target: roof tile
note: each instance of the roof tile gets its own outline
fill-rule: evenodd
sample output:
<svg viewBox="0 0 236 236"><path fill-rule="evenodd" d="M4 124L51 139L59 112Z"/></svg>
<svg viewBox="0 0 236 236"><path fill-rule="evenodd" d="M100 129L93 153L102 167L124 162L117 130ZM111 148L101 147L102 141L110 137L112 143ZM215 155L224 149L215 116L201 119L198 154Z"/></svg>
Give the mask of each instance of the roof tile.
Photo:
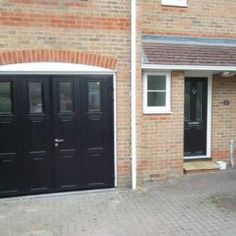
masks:
<svg viewBox="0 0 236 236"><path fill-rule="evenodd" d="M179 44L161 43L147 42L143 42L143 50L145 57L145 64L170 65L186 65L209 66L236 66L236 47L219 46L205 45L187 45Z"/></svg>

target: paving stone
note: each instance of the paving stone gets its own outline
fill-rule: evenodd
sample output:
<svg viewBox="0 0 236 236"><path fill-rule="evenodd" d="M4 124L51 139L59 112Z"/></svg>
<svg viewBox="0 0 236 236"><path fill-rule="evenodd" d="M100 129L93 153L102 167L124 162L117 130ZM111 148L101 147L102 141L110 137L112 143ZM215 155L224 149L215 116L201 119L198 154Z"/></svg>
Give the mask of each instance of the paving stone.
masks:
<svg viewBox="0 0 236 236"><path fill-rule="evenodd" d="M121 189L96 191L89 191L43 195L37 196L0 199L0 235L8 236L76 236L80 235L91 236L141 236L145 235L155 236L159 235L168 236L182 236L186 235L190 236L201 235L201 236L236 235L236 228L235 224L236 220L235 202L236 190L236 170L228 170L216 173L185 176L180 178L171 180L147 183L140 191L134 191Z"/></svg>

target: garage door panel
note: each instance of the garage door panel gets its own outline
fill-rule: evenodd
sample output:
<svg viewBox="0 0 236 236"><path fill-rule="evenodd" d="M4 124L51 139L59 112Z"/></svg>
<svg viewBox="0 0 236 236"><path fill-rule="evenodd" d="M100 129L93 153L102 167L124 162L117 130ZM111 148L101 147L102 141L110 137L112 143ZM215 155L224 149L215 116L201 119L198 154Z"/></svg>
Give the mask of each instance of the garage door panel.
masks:
<svg viewBox="0 0 236 236"><path fill-rule="evenodd" d="M79 90L77 86L76 81L72 76L53 76L53 96L54 112L55 148L55 163L54 161L55 169L55 177L56 189L57 191L62 190L74 189L78 188L81 184L81 173L80 169L81 163L81 156L80 154L81 148L79 140L81 135L79 130L80 126L79 123L80 121L78 116L79 104Z"/></svg>
<svg viewBox="0 0 236 236"><path fill-rule="evenodd" d="M7 194L13 195L18 193L21 188L20 176L21 172L21 161L22 163L21 148L22 144L20 139L20 122L18 121L19 117L18 113L20 102L17 98L18 91L18 85L19 85L13 76L0 76L0 87L0 194L4 195Z"/></svg>
<svg viewBox="0 0 236 236"><path fill-rule="evenodd" d="M113 163L113 154L108 150L112 148L113 138L112 133L113 125L112 110L110 110L113 101L110 93L112 90L112 80L108 78L101 76L95 77L90 77L84 81L86 90L83 97L85 106L84 107L84 119L83 117L84 138L83 140L85 151L83 162L83 170L85 174L84 179L85 185L93 187L97 187L104 186L104 187L113 185L113 169L111 163Z"/></svg>
<svg viewBox="0 0 236 236"><path fill-rule="evenodd" d="M86 129L87 127L86 134L87 146L90 147L99 147L104 145L104 130L103 119L103 115L102 113L96 114L98 113L87 113L87 120Z"/></svg>
<svg viewBox="0 0 236 236"><path fill-rule="evenodd" d="M19 190L20 185L19 180L18 166L17 157L16 153L6 153L0 155L0 192L3 193L7 194L8 193L17 193Z"/></svg>
<svg viewBox="0 0 236 236"><path fill-rule="evenodd" d="M27 162L26 166L25 166L27 170L25 175L26 183L26 191L35 192L43 192L51 189L52 180L51 177L51 170L49 165L48 164L48 155L44 152L30 152L27 158Z"/></svg>
<svg viewBox="0 0 236 236"><path fill-rule="evenodd" d="M15 116L2 116L0 115L1 116L0 121L0 131L1 129L0 138L0 153L12 153L12 152L16 153L18 149L17 139L18 135L18 132L16 118Z"/></svg>
<svg viewBox="0 0 236 236"><path fill-rule="evenodd" d="M48 77L36 76L24 76L22 79L22 89L24 92L24 99L25 103L22 109L23 125L24 151L24 171L25 175L24 186L24 191L32 193L37 192L43 192L51 189L52 185L51 158L52 152L51 147L52 143L51 134L51 121L50 116L51 110L50 106L49 87L50 85Z"/></svg>
<svg viewBox="0 0 236 236"><path fill-rule="evenodd" d="M69 149L65 150L61 150L56 158L55 177L56 175L55 183L56 181L56 190L65 190L69 188L78 188L79 184L80 184L78 176L80 174L78 170L79 165L78 158L78 152L74 149Z"/></svg>
<svg viewBox="0 0 236 236"><path fill-rule="evenodd" d="M48 135L47 130L48 132L48 127L47 121L44 116L44 115L40 116L34 117L31 116L26 119L25 129L27 137L29 137L27 141L27 148L28 152L35 151L47 151L48 149Z"/></svg>
<svg viewBox="0 0 236 236"><path fill-rule="evenodd" d="M105 159L104 152L104 148L102 147L96 147L92 148L88 148L86 156L84 162L86 167L85 168L86 173L85 178L85 182L90 186L100 185L104 185L105 183L104 179L105 180L106 179L104 175L106 171L104 173L104 163Z"/></svg>

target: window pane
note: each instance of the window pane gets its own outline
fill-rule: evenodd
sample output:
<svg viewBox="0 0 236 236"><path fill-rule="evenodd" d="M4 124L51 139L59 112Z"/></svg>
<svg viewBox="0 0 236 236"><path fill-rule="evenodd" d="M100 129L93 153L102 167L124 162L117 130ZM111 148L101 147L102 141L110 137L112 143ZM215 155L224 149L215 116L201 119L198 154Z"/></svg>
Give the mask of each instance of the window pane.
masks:
<svg viewBox="0 0 236 236"><path fill-rule="evenodd" d="M30 109L30 113L41 113L43 112L42 101L42 84L39 82L30 82L29 85L29 97Z"/></svg>
<svg viewBox="0 0 236 236"><path fill-rule="evenodd" d="M166 88L166 76L160 76L154 75L156 76L150 75L148 77L148 90L165 90Z"/></svg>
<svg viewBox="0 0 236 236"><path fill-rule="evenodd" d="M185 85L185 97L184 108L184 112L185 120L190 120L190 92L191 94L190 87L190 82L187 82L186 80Z"/></svg>
<svg viewBox="0 0 236 236"><path fill-rule="evenodd" d="M166 92L148 92L148 106L165 106L166 104Z"/></svg>
<svg viewBox="0 0 236 236"><path fill-rule="evenodd" d="M11 93L11 86L10 82L1 82L0 85L0 113L11 113L12 111Z"/></svg>
<svg viewBox="0 0 236 236"><path fill-rule="evenodd" d="M100 89L100 82L88 82L88 111L99 111L101 110L101 106Z"/></svg>
<svg viewBox="0 0 236 236"><path fill-rule="evenodd" d="M198 120L202 120L202 109L203 101L202 96L203 96L202 92L203 88L202 84L203 86L202 82L197 82L197 86L196 101L197 105L196 103L196 119Z"/></svg>
<svg viewBox="0 0 236 236"><path fill-rule="evenodd" d="M59 85L60 101L60 112L71 112L73 111L72 96L72 83L70 82L60 82Z"/></svg>

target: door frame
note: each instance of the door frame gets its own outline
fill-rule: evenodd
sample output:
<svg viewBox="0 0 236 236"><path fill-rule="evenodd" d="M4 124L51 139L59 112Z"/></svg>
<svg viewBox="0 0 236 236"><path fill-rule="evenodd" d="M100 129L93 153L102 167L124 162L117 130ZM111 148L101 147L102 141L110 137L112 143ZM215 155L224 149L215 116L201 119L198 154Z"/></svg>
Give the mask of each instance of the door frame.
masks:
<svg viewBox="0 0 236 236"><path fill-rule="evenodd" d="M206 155L198 156L184 156L184 160L188 160L207 159L211 159L211 145L212 121L212 72L196 71L186 71L185 74L185 79L186 77L197 78L207 78L207 123L206 138L207 136L206 145Z"/></svg>
<svg viewBox="0 0 236 236"><path fill-rule="evenodd" d="M117 78L116 71L100 67L80 64L47 62L34 62L32 63L20 63L16 64L0 65L0 75L112 75L113 81L113 115L114 119L113 123L114 131L114 136L113 140L114 144L114 187L117 187L117 178L118 180L117 171L118 160L117 155L117 90Z"/></svg>

